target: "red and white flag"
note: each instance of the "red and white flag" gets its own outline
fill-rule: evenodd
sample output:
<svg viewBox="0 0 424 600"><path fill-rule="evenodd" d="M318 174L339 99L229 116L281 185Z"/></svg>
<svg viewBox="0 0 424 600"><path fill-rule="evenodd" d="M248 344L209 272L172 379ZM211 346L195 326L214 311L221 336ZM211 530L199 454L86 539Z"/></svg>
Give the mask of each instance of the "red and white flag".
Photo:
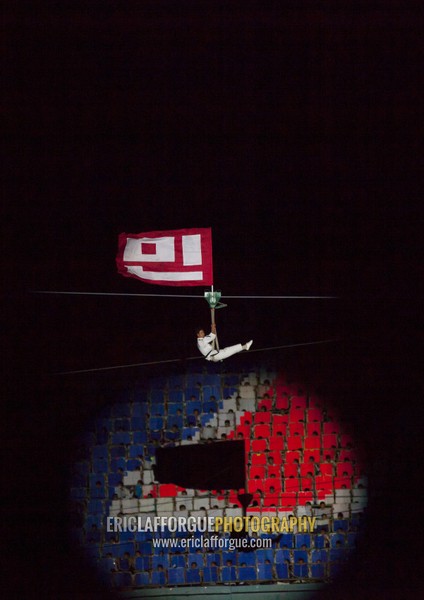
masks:
<svg viewBox="0 0 424 600"><path fill-rule="evenodd" d="M134 277L147 283L174 286L190 286L213 285L212 244L211 228L198 228L167 231L159 231L135 234L122 233L119 235L118 254L116 260L119 274L129 277Z"/></svg>

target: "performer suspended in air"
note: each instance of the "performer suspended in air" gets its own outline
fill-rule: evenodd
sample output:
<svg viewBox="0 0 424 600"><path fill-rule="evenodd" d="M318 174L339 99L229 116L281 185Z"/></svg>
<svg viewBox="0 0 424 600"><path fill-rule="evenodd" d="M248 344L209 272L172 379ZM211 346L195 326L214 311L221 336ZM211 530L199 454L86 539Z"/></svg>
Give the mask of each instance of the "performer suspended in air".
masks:
<svg viewBox="0 0 424 600"><path fill-rule="evenodd" d="M196 329L197 340L197 344L200 351L205 357L207 360L215 362L221 361L231 356L244 350L249 350L253 342L253 339L244 344L238 344L218 350L214 348L213 343L216 337L216 324L211 324L211 333L207 336L202 328Z"/></svg>

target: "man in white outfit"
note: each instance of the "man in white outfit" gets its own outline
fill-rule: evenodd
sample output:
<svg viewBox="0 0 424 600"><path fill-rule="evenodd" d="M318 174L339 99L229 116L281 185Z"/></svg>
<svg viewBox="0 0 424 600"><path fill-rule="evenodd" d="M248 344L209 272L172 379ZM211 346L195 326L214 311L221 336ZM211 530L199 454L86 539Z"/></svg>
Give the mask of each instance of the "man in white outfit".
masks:
<svg viewBox="0 0 424 600"><path fill-rule="evenodd" d="M220 361L244 350L249 350L254 340L251 340L244 345L238 344L224 348L218 351L213 347L213 342L216 337L216 324L211 324L211 333L207 336L204 330L200 328L196 330L197 338L197 344L200 351L208 361L216 362Z"/></svg>

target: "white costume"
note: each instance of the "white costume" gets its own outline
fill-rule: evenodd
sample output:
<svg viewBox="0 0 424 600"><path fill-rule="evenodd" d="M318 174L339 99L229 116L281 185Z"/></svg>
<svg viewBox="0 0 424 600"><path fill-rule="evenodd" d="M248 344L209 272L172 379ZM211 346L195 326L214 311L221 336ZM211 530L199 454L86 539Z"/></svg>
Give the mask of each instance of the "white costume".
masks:
<svg viewBox="0 0 424 600"><path fill-rule="evenodd" d="M197 338L197 344L199 349L201 353L205 356L206 360L215 362L220 361L242 351L244 348L241 344L237 344L233 346L227 347L220 350L219 351L215 349L212 343L215 338L217 334L211 333L202 338ZM248 343L250 349L251 342Z"/></svg>

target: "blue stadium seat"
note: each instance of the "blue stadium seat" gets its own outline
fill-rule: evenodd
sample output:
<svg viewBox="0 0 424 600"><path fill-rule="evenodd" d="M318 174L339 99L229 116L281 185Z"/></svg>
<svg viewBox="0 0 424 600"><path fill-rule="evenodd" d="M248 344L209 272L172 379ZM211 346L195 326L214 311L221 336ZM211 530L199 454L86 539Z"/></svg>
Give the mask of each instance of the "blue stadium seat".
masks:
<svg viewBox="0 0 424 600"><path fill-rule="evenodd" d="M242 581L253 581L257 580L257 577L256 568L251 566L240 566L238 569L239 575L239 579Z"/></svg>
<svg viewBox="0 0 424 600"><path fill-rule="evenodd" d="M93 458L100 459L107 459L108 457L108 448L107 444L102 446L93 446L92 450L92 454ZM82 463L77 463L78 466Z"/></svg>
<svg viewBox="0 0 424 600"><path fill-rule="evenodd" d="M139 573L136 573L134 577L134 585L136 586L140 586L149 585L150 581L150 577L148 572L143 572Z"/></svg>
<svg viewBox="0 0 424 600"><path fill-rule="evenodd" d="M106 473L108 470L108 463L107 459L93 459L93 469L94 473Z"/></svg>
<svg viewBox="0 0 424 600"><path fill-rule="evenodd" d="M120 431L119 432L113 433L112 436L112 444L116 445L125 444L129 444L131 443L130 432Z"/></svg>
<svg viewBox="0 0 424 600"><path fill-rule="evenodd" d="M347 556L347 553L345 548L332 548L330 551L330 555L329 557L331 562L340 562L346 560Z"/></svg>
<svg viewBox="0 0 424 600"><path fill-rule="evenodd" d="M200 413L202 409L201 402L199 401L188 401L186 405L186 414L189 415L193 415L193 414L196 409Z"/></svg>
<svg viewBox="0 0 424 600"><path fill-rule="evenodd" d="M128 572L114 572L113 575L112 582L113 580L113 586L117 588L123 588L130 587L132 584L132 577L130 573Z"/></svg>
<svg viewBox="0 0 424 600"><path fill-rule="evenodd" d="M130 429L130 419L116 419L114 425L114 431L117 432L121 431L128 432Z"/></svg>
<svg viewBox="0 0 424 600"><path fill-rule="evenodd" d="M237 552L233 550L231 551L227 550L222 552L222 560L224 567L229 559L230 560L232 561L233 565L237 564Z"/></svg>
<svg viewBox="0 0 424 600"><path fill-rule="evenodd" d="M274 560L274 553L271 547L268 549L260 549L256 551L256 559L258 563L265 563L266 560L268 560L272 563Z"/></svg>
<svg viewBox="0 0 424 600"><path fill-rule="evenodd" d="M295 563L294 566L294 576L303 579L308 578L308 565L306 564L299 564Z"/></svg>
<svg viewBox="0 0 424 600"><path fill-rule="evenodd" d="M144 402L135 402L133 405L132 417L144 417L149 411L148 405L147 402L147 392L145 395Z"/></svg>
<svg viewBox="0 0 424 600"><path fill-rule="evenodd" d="M168 396L168 403L171 404L178 404L182 406L183 401L184 399L184 395L182 390L170 390Z"/></svg>
<svg viewBox="0 0 424 600"><path fill-rule="evenodd" d="M144 541L139 543L139 551L144 555L148 555L153 554L153 546L151 542L149 541Z"/></svg>
<svg viewBox="0 0 424 600"><path fill-rule="evenodd" d="M337 532L338 529L343 529L341 530L347 531L349 526L349 521L346 519L335 519L333 523L333 528L334 532Z"/></svg>
<svg viewBox="0 0 424 600"><path fill-rule="evenodd" d="M300 549L302 545L306 545L308 549L311 545L311 535L309 534L295 534L295 547Z"/></svg>
<svg viewBox="0 0 424 600"><path fill-rule="evenodd" d="M343 534L342 534L335 533L330 535L330 542L331 548L336 548L337 546L337 542L340 542L342 546L344 546L346 541L345 535Z"/></svg>
<svg viewBox="0 0 424 600"><path fill-rule="evenodd" d="M164 423L163 418L161 417L150 417L149 422L149 428L153 431L160 431L163 429Z"/></svg>
<svg viewBox="0 0 424 600"><path fill-rule="evenodd" d="M147 432L145 431L135 431L133 434L133 439L135 444L143 444L147 442L148 440Z"/></svg>
<svg viewBox="0 0 424 600"><path fill-rule="evenodd" d="M188 568L186 572L186 582L190 584L199 584L201 581L200 576L200 572L199 568Z"/></svg>
<svg viewBox="0 0 424 600"><path fill-rule="evenodd" d="M118 445L114 446L111 446L110 451L111 456L112 460L114 458L125 457L126 453L126 450L124 445Z"/></svg>
<svg viewBox="0 0 424 600"><path fill-rule="evenodd" d="M138 556L140 557L135 557L134 565L136 571L146 571L150 569L150 557L142 556Z"/></svg>
<svg viewBox="0 0 424 600"><path fill-rule="evenodd" d="M131 541L135 539L135 532L134 532L127 530L128 531L124 531L120 532L119 537L120 535L120 542L124 542Z"/></svg>
<svg viewBox="0 0 424 600"><path fill-rule="evenodd" d="M308 562L308 555L307 551L303 550L297 550L294 550L293 554L294 558L294 561L297 562L300 560L298 559L302 559L305 563Z"/></svg>
<svg viewBox="0 0 424 600"><path fill-rule="evenodd" d="M208 567L210 567L212 562L215 562L217 566L220 566L221 564L221 554L219 553L207 553L206 556L206 563Z"/></svg>
<svg viewBox="0 0 424 600"><path fill-rule="evenodd" d="M256 559L255 552L247 552L239 551L237 555L237 563L240 567L244 562L246 566L255 566L256 564Z"/></svg>
<svg viewBox="0 0 424 600"><path fill-rule="evenodd" d="M311 557L311 563L316 563L319 559L322 563L326 563L328 560L328 551L324 549L318 549L316 550L312 550Z"/></svg>
<svg viewBox="0 0 424 600"><path fill-rule="evenodd" d="M169 428L173 428L171 427L176 426L180 429L182 429L184 423L184 419L182 415L172 415L167 417L167 427Z"/></svg>
<svg viewBox="0 0 424 600"><path fill-rule="evenodd" d="M163 389L155 389L150 391L150 402L153 404L163 404L164 402L164 393Z"/></svg>
<svg viewBox="0 0 424 600"><path fill-rule="evenodd" d="M187 403L191 401L193 396L196 401L200 401L200 389L196 387L187 387L185 391L185 400Z"/></svg>
<svg viewBox="0 0 424 600"><path fill-rule="evenodd" d="M325 564L321 563L319 564L312 564L311 567L311 577L315 579L321 579L325 578Z"/></svg>
<svg viewBox="0 0 424 600"><path fill-rule="evenodd" d="M327 541L325 536L320 534L318 534L314 536L314 542L315 548L321 549L326 547Z"/></svg>
<svg viewBox="0 0 424 600"><path fill-rule="evenodd" d="M133 458L126 461L126 469L124 470L131 471L136 471L140 469L141 465L141 461L138 459Z"/></svg>
<svg viewBox="0 0 424 600"><path fill-rule="evenodd" d="M170 554L170 567L171 569L176 568L185 568L185 559L184 555L180 554Z"/></svg>
<svg viewBox="0 0 424 600"><path fill-rule="evenodd" d="M87 509L89 514L94 515L103 513L103 504L102 500L94 499L90 499L92 500L89 500Z"/></svg>
<svg viewBox="0 0 424 600"><path fill-rule="evenodd" d="M152 571L152 577L151 582L153 585L162 586L166 584L166 578L165 571Z"/></svg>
<svg viewBox="0 0 424 600"><path fill-rule="evenodd" d="M258 567L258 580L266 581L273 580L272 564L259 564Z"/></svg>
<svg viewBox="0 0 424 600"><path fill-rule="evenodd" d="M146 424L146 420L142 417L132 417L131 422L131 430L134 431L140 431L145 430Z"/></svg>
<svg viewBox="0 0 424 600"><path fill-rule="evenodd" d="M180 410L181 411L183 411L183 402L174 402L168 404L168 416L177 416L177 412Z"/></svg>
<svg viewBox="0 0 424 600"><path fill-rule="evenodd" d="M117 547L117 557L121 557L127 552L132 556L134 555L135 551L135 547L134 542L130 542L128 541L126 542L120 543L116 545Z"/></svg>
<svg viewBox="0 0 424 600"><path fill-rule="evenodd" d="M225 566L221 568L221 579L223 583L233 582L237 581L236 570L234 566Z"/></svg>
<svg viewBox="0 0 424 600"><path fill-rule="evenodd" d="M168 568L170 564L169 556L168 554L165 554L161 555L153 555L152 560L152 568L157 570L157 569L160 564L164 568Z"/></svg>
<svg viewBox="0 0 424 600"><path fill-rule="evenodd" d="M151 407L151 415L154 416L159 416L164 417L166 413L164 404L152 404Z"/></svg>
<svg viewBox="0 0 424 600"><path fill-rule="evenodd" d="M286 560L290 560L290 550L288 549L277 549L275 553L275 562L282 563Z"/></svg>
<svg viewBox="0 0 424 600"><path fill-rule="evenodd" d="M280 579L288 579L289 577L288 568L288 564L286 563L277 563L276 566L277 577Z"/></svg>
<svg viewBox="0 0 424 600"><path fill-rule="evenodd" d="M218 567L205 567L203 571L203 579L204 583L217 583L219 580L219 574Z"/></svg>
<svg viewBox="0 0 424 600"><path fill-rule="evenodd" d="M204 401L202 404L202 409L203 413L210 413L211 411L215 413L218 412L218 403L215 401Z"/></svg>
<svg viewBox="0 0 424 600"><path fill-rule="evenodd" d="M203 568L204 564L204 557L202 553L192 553L187 555L187 568L190 569L193 562L196 563L197 567L199 568Z"/></svg>
<svg viewBox="0 0 424 600"><path fill-rule="evenodd" d="M132 458L138 458L139 456L143 456L144 450L144 449L143 445L139 444L132 444L129 449L129 457Z"/></svg>
<svg viewBox="0 0 424 600"><path fill-rule="evenodd" d="M178 568L170 568L168 571L168 583L169 585L173 585L184 584L185 582L185 569L181 567L176 567Z"/></svg>
<svg viewBox="0 0 424 600"><path fill-rule="evenodd" d="M126 466L126 462L125 458L121 457L117 458L113 458L110 462L110 469L113 473L117 473L119 469L125 470ZM122 475L120 475L120 478L118 482L122 480ZM124 451L125 453L125 448Z"/></svg>
<svg viewBox="0 0 424 600"><path fill-rule="evenodd" d="M280 545L280 547L286 546L289 548L293 548L294 546L294 538L293 534L283 533L281 537L279 545Z"/></svg>
<svg viewBox="0 0 424 600"><path fill-rule="evenodd" d="M194 437L196 433L199 429L194 427L184 427L182 431L182 438L183 440L187 440L190 436L194 438Z"/></svg>
<svg viewBox="0 0 424 600"><path fill-rule="evenodd" d="M358 534L357 532L349 532L347 535L347 540L349 547L353 547L352 548L356 547L357 542Z"/></svg>

